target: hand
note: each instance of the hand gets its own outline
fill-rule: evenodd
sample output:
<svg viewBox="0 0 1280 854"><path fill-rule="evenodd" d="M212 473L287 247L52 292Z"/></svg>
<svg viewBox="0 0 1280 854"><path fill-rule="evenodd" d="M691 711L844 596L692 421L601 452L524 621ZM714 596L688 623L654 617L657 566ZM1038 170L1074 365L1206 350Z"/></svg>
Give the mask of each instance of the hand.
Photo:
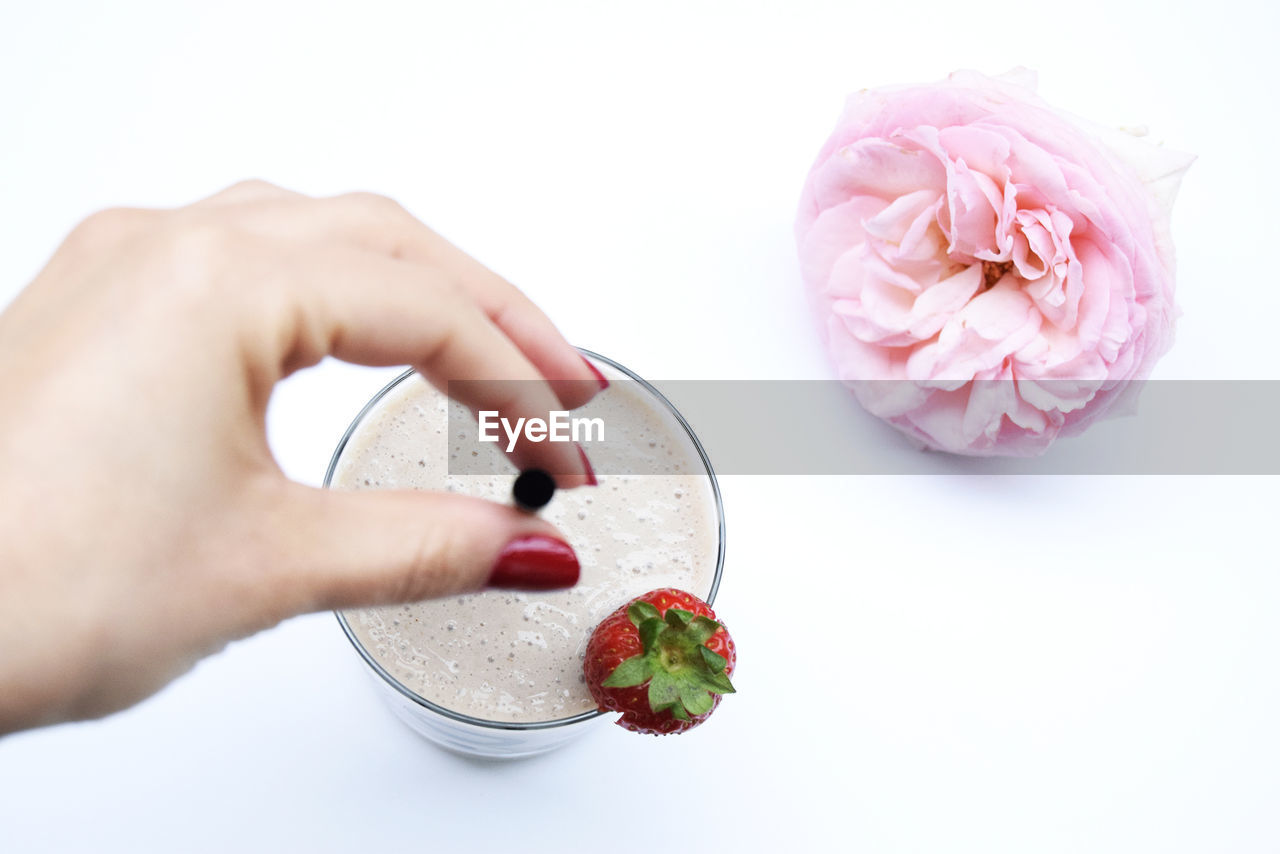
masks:
<svg viewBox="0 0 1280 854"><path fill-rule="evenodd" d="M411 364L440 388L447 379L513 378L511 399L462 402L519 416L581 406L597 388L592 370L528 299L386 198L363 194L316 200L260 182L247 182L178 211L109 210L78 226L0 321L0 731L108 713L138 701L224 645L302 611L412 600L483 588L504 554L498 580L519 587L523 564L503 547L526 536L564 539L546 522L497 504L450 495L416 492L329 492L287 481L270 455L264 431L265 408L276 381L329 355L369 365ZM523 461L554 471L562 488L594 481L575 445L543 443L522 448ZM559 555L577 571L576 559L565 545Z"/></svg>

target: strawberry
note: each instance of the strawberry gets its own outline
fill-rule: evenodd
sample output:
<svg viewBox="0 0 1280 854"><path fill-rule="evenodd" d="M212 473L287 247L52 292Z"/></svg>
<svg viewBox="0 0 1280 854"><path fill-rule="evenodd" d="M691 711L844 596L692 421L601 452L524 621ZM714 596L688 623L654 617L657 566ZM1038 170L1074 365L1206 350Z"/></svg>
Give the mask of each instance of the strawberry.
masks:
<svg viewBox="0 0 1280 854"><path fill-rule="evenodd" d="M658 734L680 733L697 726L709 717L724 693L735 693L729 678L735 668L736 652L731 637L704 600L672 587L648 592L614 611L599 624L590 638L585 652L584 673L589 690L602 711L622 711L617 724L635 732Z"/></svg>

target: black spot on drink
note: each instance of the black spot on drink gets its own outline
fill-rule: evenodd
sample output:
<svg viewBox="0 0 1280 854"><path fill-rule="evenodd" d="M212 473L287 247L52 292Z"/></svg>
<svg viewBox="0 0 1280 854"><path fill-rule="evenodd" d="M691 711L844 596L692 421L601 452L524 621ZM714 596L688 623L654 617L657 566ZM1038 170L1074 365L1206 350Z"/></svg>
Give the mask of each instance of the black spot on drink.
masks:
<svg viewBox="0 0 1280 854"><path fill-rule="evenodd" d="M516 505L522 510L529 512L536 512L549 503L553 496L556 488L554 480L546 471L539 469L528 469L521 472L516 479L513 486L513 498Z"/></svg>

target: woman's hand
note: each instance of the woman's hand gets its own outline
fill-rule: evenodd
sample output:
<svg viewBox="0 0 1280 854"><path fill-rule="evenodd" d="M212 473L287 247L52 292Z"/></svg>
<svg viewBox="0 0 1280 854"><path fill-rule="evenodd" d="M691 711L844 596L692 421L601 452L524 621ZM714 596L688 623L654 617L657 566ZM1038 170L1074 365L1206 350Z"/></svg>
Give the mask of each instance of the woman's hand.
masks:
<svg viewBox="0 0 1280 854"><path fill-rule="evenodd" d="M440 387L450 378L531 380L472 387L514 389L510 399L462 401L516 417L581 406L597 387L597 376L530 300L384 197L362 194L316 200L260 182L247 182L178 211L108 210L90 217L69 236L41 273L0 318L0 732L111 712L138 701L225 644L301 612L353 605L412 600L483 588L490 579L514 587L558 559L560 578L577 575L576 559L550 524L492 502L421 492L328 492L297 485L284 477L270 454L263 427L268 399L277 380L328 355L368 365L411 364ZM518 450L519 461L555 472L562 488L594 481L575 445L543 443ZM534 558L505 546L532 535Z"/></svg>

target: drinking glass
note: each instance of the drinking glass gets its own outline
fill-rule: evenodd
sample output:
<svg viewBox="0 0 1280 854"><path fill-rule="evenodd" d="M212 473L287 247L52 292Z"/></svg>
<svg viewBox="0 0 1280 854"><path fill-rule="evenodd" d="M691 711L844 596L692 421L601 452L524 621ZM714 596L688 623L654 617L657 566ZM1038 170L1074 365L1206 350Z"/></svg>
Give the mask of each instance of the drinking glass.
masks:
<svg viewBox="0 0 1280 854"><path fill-rule="evenodd" d="M360 641L343 611L336 612L340 626L366 665L377 690L397 717L416 732L443 748L469 756L510 759L537 755L554 749L584 734L590 727L599 725L604 712L594 710L555 720L524 722L486 720L453 710L425 698L395 678ZM707 603L714 603L722 575L725 551L725 526L722 501L714 472L705 451L690 426L670 402L653 386L625 367L599 354L579 349L585 358L599 365L606 365L640 386L684 431L700 459L711 487L717 538L716 561L710 589L702 593ZM335 449L323 484L328 488L350 439L393 389L415 374L409 369L393 380L368 402L352 422Z"/></svg>

